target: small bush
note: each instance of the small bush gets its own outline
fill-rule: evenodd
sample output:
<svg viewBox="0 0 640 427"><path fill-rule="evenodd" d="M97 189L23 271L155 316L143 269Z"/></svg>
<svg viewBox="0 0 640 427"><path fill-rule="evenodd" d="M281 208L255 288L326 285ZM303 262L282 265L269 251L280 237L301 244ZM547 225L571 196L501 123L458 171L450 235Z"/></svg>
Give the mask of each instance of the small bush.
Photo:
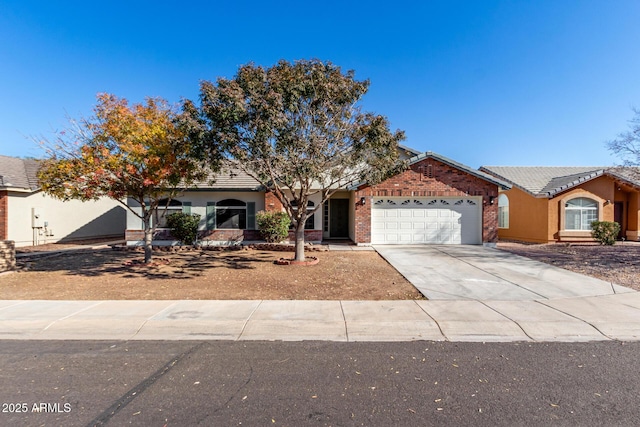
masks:
<svg viewBox="0 0 640 427"><path fill-rule="evenodd" d="M173 213L167 216L167 225L171 228L171 233L176 239L180 240L183 244L190 245L194 244L197 237L198 224L200 220L200 215L196 214L190 214L179 212Z"/></svg>
<svg viewBox="0 0 640 427"><path fill-rule="evenodd" d="M591 223L592 233L592 237L602 245L614 245L620 230L620 226L617 222L601 221L594 221Z"/></svg>
<svg viewBox="0 0 640 427"><path fill-rule="evenodd" d="M288 236L290 223L290 219L286 212L279 211L277 212L271 212L261 211L256 214L256 218L259 231L263 239L269 243L277 243L283 241Z"/></svg>

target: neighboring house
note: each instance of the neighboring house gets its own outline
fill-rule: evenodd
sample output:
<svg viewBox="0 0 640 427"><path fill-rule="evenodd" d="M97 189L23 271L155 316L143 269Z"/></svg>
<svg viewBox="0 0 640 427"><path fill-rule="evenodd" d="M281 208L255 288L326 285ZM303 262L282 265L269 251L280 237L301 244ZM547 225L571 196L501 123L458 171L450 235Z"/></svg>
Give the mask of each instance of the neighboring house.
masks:
<svg viewBox="0 0 640 427"><path fill-rule="evenodd" d="M639 208L640 176L637 170L630 168L585 167L523 167L485 166L479 169L511 184L513 189L501 192L498 202L499 208L499 239L544 243L558 242L593 241L591 234L591 221L617 221L621 226L620 238L637 241L639 236Z"/></svg>
<svg viewBox="0 0 640 427"><path fill-rule="evenodd" d="M308 242L319 242L331 239L349 239L358 244L494 244L497 240L498 190L511 188L506 182L431 152L421 154L407 147L400 146L400 158L408 160L409 169L377 185L361 184L342 189L334 194L305 224L305 237ZM176 244L168 229L164 228L164 216L171 212L180 211L201 214L200 233L202 244L224 244L260 240L255 221L255 212L281 210L282 206L275 196L256 181L242 172L217 174L214 185L204 181L185 191L172 201L167 208L159 208L154 217L157 228L153 244ZM143 223L133 214L128 214L126 237L128 244L143 244ZM320 194L310 197L310 206L315 207L322 201ZM133 201L129 200L130 206L136 207Z"/></svg>
<svg viewBox="0 0 640 427"><path fill-rule="evenodd" d="M40 191L36 174L39 167L39 160L0 156L0 240L13 240L17 246L24 246L49 243L107 237L122 238L126 224L125 207L116 201L106 198L93 202L68 201L64 202L53 198Z"/></svg>

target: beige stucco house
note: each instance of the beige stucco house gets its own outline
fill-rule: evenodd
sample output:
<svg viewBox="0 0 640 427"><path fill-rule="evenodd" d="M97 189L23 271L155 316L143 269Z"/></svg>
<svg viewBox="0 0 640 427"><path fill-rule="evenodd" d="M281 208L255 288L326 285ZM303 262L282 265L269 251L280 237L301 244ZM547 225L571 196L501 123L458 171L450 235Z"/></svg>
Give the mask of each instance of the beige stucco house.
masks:
<svg viewBox="0 0 640 427"><path fill-rule="evenodd" d="M32 159L24 159L5 156L0 156L0 240L13 240L17 247L49 243L108 237L123 238L126 222L125 207L118 202L104 197L98 201L82 202L74 200L65 202L53 198L40 191L37 176L39 161Z"/></svg>

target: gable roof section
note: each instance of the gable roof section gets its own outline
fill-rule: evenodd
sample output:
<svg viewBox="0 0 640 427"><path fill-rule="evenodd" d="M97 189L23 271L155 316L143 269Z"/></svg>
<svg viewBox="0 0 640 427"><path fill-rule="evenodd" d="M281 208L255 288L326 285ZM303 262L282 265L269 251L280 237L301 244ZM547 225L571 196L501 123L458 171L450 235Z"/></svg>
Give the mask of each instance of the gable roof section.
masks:
<svg viewBox="0 0 640 427"><path fill-rule="evenodd" d="M208 177L201 181L196 182L193 186L198 189L207 190L217 190L230 191L234 190L243 191L261 191L265 189L259 182L242 170L236 167L229 165L225 165L219 173L209 173ZM399 154L409 157L416 156L420 152L412 148L399 144L398 147ZM339 186L344 186L344 183Z"/></svg>
<svg viewBox="0 0 640 427"><path fill-rule="evenodd" d="M614 168L598 166L586 167L558 167L526 166L522 167L516 166L482 166L480 170L495 176L510 183L533 196L551 198L558 194L583 183L604 175L610 176L636 187L640 187L640 174L633 168Z"/></svg>
<svg viewBox="0 0 640 427"><path fill-rule="evenodd" d="M194 183L192 186L198 189L232 191L232 190L243 191L258 191L262 189L262 185L256 180L241 170L227 166L222 168L219 172L215 173L210 172L205 179Z"/></svg>
<svg viewBox="0 0 640 427"><path fill-rule="evenodd" d="M403 158L411 158L415 156L420 154L420 151L414 149L410 147L400 144L398 144L398 152L400 157Z"/></svg>
<svg viewBox="0 0 640 427"><path fill-rule="evenodd" d="M427 151L408 159L408 164L412 165L428 158L431 158L445 164L468 173L471 175L496 185L502 189L507 190L511 188L511 184L490 174L469 167L446 157L430 151ZM348 187L349 190L354 190L368 183L364 182L360 182Z"/></svg>
<svg viewBox="0 0 640 427"><path fill-rule="evenodd" d="M614 167L606 170L605 173L610 176L616 180L636 188L636 189L640 190L640 167Z"/></svg>
<svg viewBox="0 0 640 427"><path fill-rule="evenodd" d="M32 192L38 190L39 186L37 176L37 172L39 168L39 161L32 159L24 159L0 155L0 188L21 191L28 191Z"/></svg>
<svg viewBox="0 0 640 427"><path fill-rule="evenodd" d="M427 158L431 158L445 164L468 173L476 177L494 184L505 190L509 190L512 186L509 182L491 174L486 173L481 170L477 170L446 157L430 151L428 151L414 157L409 160L409 165L417 163Z"/></svg>

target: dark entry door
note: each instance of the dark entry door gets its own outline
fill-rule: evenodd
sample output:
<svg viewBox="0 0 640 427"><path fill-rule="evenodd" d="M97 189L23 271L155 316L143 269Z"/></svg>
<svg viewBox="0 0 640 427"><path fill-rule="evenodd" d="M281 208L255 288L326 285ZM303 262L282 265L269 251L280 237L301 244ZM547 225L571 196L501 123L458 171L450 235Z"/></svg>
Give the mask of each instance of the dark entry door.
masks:
<svg viewBox="0 0 640 427"><path fill-rule="evenodd" d="M618 239L622 239L624 235L623 230L624 206L624 202L614 202L614 222L617 222L620 226L620 231L617 237Z"/></svg>
<svg viewBox="0 0 640 427"><path fill-rule="evenodd" d="M348 221L349 199L330 199L330 226L329 235L333 238L347 238L349 234L348 225Z"/></svg>

